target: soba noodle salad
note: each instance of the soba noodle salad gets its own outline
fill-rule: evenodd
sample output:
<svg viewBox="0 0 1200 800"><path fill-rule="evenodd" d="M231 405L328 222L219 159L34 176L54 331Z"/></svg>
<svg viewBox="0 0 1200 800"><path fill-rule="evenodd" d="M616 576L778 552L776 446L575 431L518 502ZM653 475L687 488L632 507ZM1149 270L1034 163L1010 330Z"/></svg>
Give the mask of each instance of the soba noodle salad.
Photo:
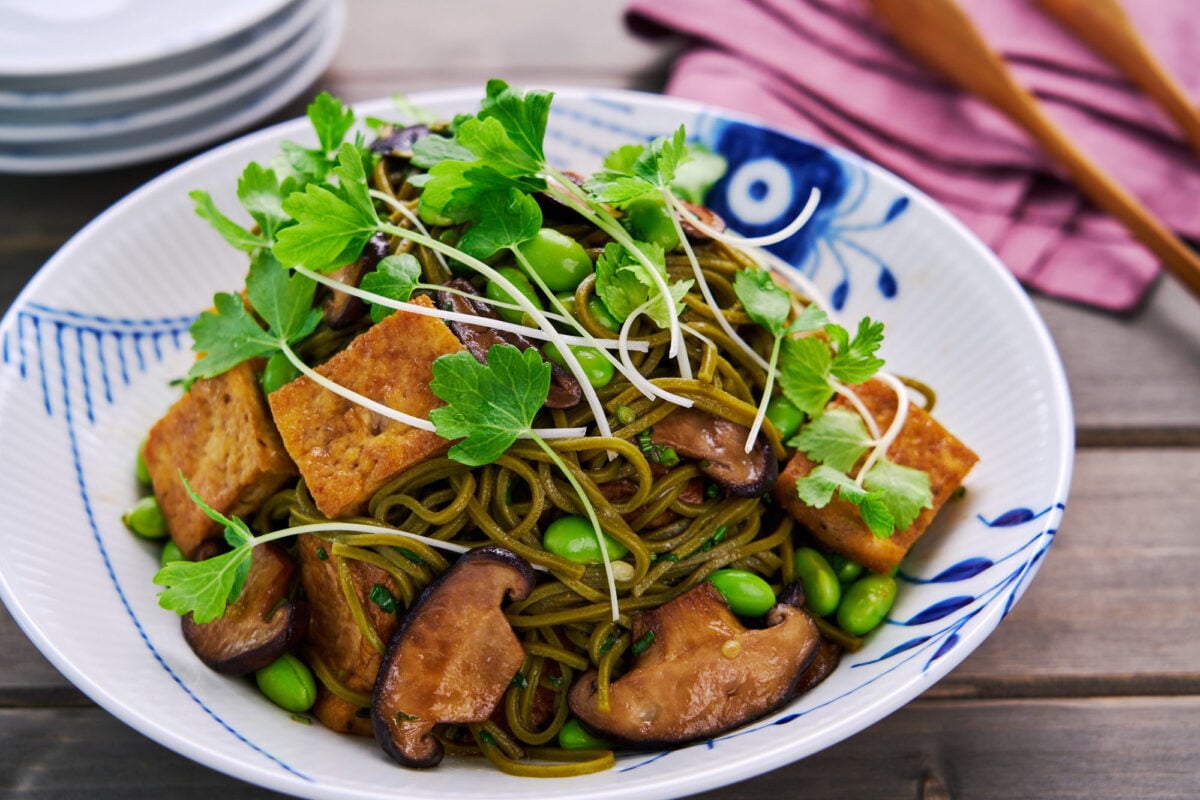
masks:
<svg viewBox="0 0 1200 800"><path fill-rule="evenodd" d="M159 603L181 615L183 634L201 661L221 673L253 678L272 701L344 734L371 736L401 765L428 769L448 756L483 756L508 773L538 776L574 775L608 768L621 750L673 747L704 740L769 714L822 681L885 618L897 591L895 568L974 464L975 455L930 417L932 391L881 370L882 324L869 318L841 324L815 288L764 248L799 231L821 200L814 189L803 213L772 237L742 238L702 203L726 164L679 129L663 138L621 146L591 175L560 171L542 148L553 95L493 80L475 114L440 121L405 105L404 123L364 120L325 93L309 106L316 146L285 142L271 164L248 164L237 184L241 210L227 216L204 191L193 192L196 211L248 259L245 282L217 295L191 328L196 355L177 401L148 432L138 461L147 495L125 519L137 534L165 537Z"/></svg>

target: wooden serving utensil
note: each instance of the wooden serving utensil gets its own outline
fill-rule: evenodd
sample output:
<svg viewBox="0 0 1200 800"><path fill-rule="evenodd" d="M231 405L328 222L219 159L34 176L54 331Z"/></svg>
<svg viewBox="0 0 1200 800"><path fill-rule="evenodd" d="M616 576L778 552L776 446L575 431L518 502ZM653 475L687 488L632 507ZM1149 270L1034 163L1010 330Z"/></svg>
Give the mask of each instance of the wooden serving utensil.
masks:
<svg viewBox="0 0 1200 800"><path fill-rule="evenodd" d="M916 59L942 74L945 78L992 104L1026 130L1054 160L1063 166L1083 193L1096 205L1122 222L1196 297L1200 298L1200 258L1167 228L1150 211L1080 151L1044 113L1035 97L1017 82L997 52L993 50L954 0L870 0L871 6L897 42Z"/></svg>
<svg viewBox="0 0 1200 800"><path fill-rule="evenodd" d="M1155 101L1179 126L1195 150L1200 153L1200 112L1180 85L1153 54L1131 23L1118 0L1035 0L1039 6L1103 57L1121 70L1128 79Z"/></svg>

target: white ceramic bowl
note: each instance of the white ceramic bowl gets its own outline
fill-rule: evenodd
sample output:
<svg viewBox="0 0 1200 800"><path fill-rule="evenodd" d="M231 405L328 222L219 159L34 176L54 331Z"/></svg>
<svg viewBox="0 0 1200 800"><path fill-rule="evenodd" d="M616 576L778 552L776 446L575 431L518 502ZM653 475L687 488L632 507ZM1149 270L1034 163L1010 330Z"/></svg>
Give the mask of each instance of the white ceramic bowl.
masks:
<svg viewBox="0 0 1200 800"><path fill-rule="evenodd" d="M1073 456L1073 426L1068 390L1052 341L1024 293L992 254L948 214L908 184L855 156L818 148L712 108L627 91L560 91L551 113L548 149L557 163L588 171L615 145L667 133L685 122L692 137L729 156L732 171L710 200L734 228L750 234L783 224L816 182L825 193L818 216L782 253L839 301L848 320L867 314L888 324L884 353L891 371L920 378L938 389L937 417L981 455L963 500L950 504L903 564L901 596L884 625L826 681L776 714L711 741L667 753L625 755L605 774L538 782L506 776L477 761L448 761L432 771L399 769L372 743L296 722L261 698L249 683L216 675L198 662L181 638L177 618L156 605L156 549L125 532L119 517L135 499L134 456L139 439L178 393L170 384L191 362L187 325L216 292L239 287L246 264L192 213L189 190L207 189L223 209L234 210L236 178L249 160L268 161L282 137L312 142L304 120L263 131L194 159L138 190L90 224L54 257L20 296L0 325L0 447L25 456L0 461L0 482L11 488L0 501L0 594L23 629L58 669L103 707L156 741L211 767L272 789L313 798L665 798L697 792L759 774L827 747L877 721L933 685L985 639L1025 590L1051 542L1066 500ZM475 109L477 92L415 96L416 102L442 114ZM390 116L387 101L359 105L360 115Z"/></svg>

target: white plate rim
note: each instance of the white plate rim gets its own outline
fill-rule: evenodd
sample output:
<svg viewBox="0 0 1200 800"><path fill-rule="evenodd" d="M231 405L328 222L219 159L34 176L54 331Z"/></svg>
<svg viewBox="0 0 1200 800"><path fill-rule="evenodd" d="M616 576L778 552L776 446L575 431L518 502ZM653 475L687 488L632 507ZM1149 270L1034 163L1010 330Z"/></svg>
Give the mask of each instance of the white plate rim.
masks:
<svg viewBox="0 0 1200 800"><path fill-rule="evenodd" d="M0 172L31 174L96 171L144 162L188 151L241 130L276 111L315 82L332 61L339 46L345 24L346 0L333 0L326 11L325 19L317 23L323 32L315 48L298 69L284 81L247 100L247 104L234 113L212 118L208 124L193 126L191 118L164 126L162 130L154 129L138 132L143 141L93 152L67 155L25 156L0 153ZM201 121L208 115L200 114Z"/></svg>
<svg viewBox="0 0 1200 800"><path fill-rule="evenodd" d="M314 22L301 30L297 36L284 42L279 49L265 53L233 74L227 75L220 83L167 104L148 103L145 109L110 117L68 122L27 125L8 125L0 122L0 147L30 145L39 147L49 144L51 148L94 137L108 137L137 134L152 128L161 128L206 115L215 108L241 99L277 82L283 76L293 70L307 57L312 55L329 35L320 22Z"/></svg>
<svg viewBox="0 0 1200 800"><path fill-rule="evenodd" d="M1055 379L1047 409L1057 423L1056 452L1061 455L1048 495L1060 499L1054 521L1059 519L1069 491L1073 467L1074 437L1073 414L1065 371L1047 328L1023 289L999 261L964 225L921 191L879 167L849 152L822 146L842 158L875 171L902 186L909 195L927 204L927 210L975 249L1010 302L1033 333L1046 369ZM58 669L113 715L174 750L208 766L265 787L313 798L364 798L369 796L354 790L325 789L270 770L220 758L183 735L151 719L133 715L76 665L68 662L30 619L12 593L0 568L0 593L19 624ZM58 252L21 293L0 324L0 330L11 328L13 312L37 292L56 264L71 258L93 232L115 216L167 184L201 173L211 164L231 153L303 131L302 121L289 121L243 137L189 160L134 191L87 225ZM776 744L725 769L716 783L710 775L638 784L639 797L669 798L712 789L791 763L799 756ZM983 623L972 627L963 641L932 668L912 678L875 708L884 712L870 715L873 722L904 705L946 675L984 640L1010 608L991 604L982 616ZM711 113L728 119L780 130L750 116L687 101L640 92L567 88L557 89L564 95L576 92L617 103L633 101L646 102L685 112ZM416 103L455 102L479 96L477 90L466 89L413 95ZM814 753L865 727L859 719L852 717L828 728L828 741ZM620 797L626 789L618 786L609 791L545 793L555 797ZM1015 604L1040 566L1040 558L1030 562L1020 589L1010 599ZM386 107L386 100L354 104L366 114ZM1054 529L1049 517L1037 533L1053 537ZM536 786L566 786L553 782Z"/></svg>
<svg viewBox="0 0 1200 800"><path fill-rule="evenodd" d="M233 72L271 52L281 49L317 19L330 0L300 0L301 5L275 24L267 23L265 29L256 35L249 45L211 59L164 73L105 85L66 89L26 90L0 89L0 110L61 109L84 108L136 99L149 105L157 96L186 89Z"/></svg>
<svg viewBox="0 0 1200 800"><path fill-rule="evenodd" d="M60 60L50 65L37 60L25 60L19 48L0 57L0 76L21 79L59 79L83 74L125 69L131 67L152 67L156 62L198 54L245 30L252 29L285 8L292 0L239 0L223 3L220 8L222 14L217 24L210 27L203 34L184 43L142 42L140 47L130 47L118 54L105 50L87 55L75 52L66 60L60 50L56 56ZM34 43L34 49L55 50L55 41Z"/></svg>

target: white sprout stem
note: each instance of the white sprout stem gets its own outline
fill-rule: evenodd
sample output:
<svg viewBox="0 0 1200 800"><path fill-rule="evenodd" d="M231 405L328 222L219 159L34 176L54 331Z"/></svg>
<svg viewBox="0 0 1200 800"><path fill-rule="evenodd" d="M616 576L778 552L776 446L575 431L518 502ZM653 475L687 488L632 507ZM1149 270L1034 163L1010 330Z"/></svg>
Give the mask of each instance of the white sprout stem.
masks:
<svg viewBox="0 0 1200 800"><path fill-rule="evenodd" d="M587 346L595 347L612 365L616 371L632 382L635 375L641 375L635 370L628 369L622 361L607 351L611 349L616 350L621 347L618 339L603 339L590 335L574 317L568 313L565 307L555 294L550 291L544 280L532 266L526 257L518 248L514 247L512 251L517 260L521 263L525 273L536 283L538 287L547 297L556 310L566 317L569 324L582 334ZM645 341L634 340L635 347L629 348L639 352L648 352L649 346Z"/></svg>
<svg viewBox="0 0 1200 800"><path fill-rule="evenodd" d="M429 230L411 208L390 195L377 189L369 189L369 195L385 203L406 218L414 227L418 231L426 236L430 236ZM449 266L444 254L435 251L434 255L441 267L449 272Z"/></svg>
<svg viewBox="0 0 1200 800"><path fill-rule="evenodd" d="M675 205L678 201L669 189L663 188L663 195L669 207L675 212L671 216L679 240L688 258L699 289L706 302L712 310L719 325L727 336L762 369L768 369L768 363L737 333L716 302L691 245L680 224L679 212Z"/></svg>
<svg viewBox="0 0 1200 800"><path fill-rule="evenodd" d="M700 231L711 238L724 242L735 241L745 247L765 247L788 239L800 230L809 220L815 212L820 202L821 192L817 187L812 187L807 202L799 214L785 227L772 233L755 237L738 236L735 238L710 226L689 210L676 198L671 195L674 210Z"/></svg>
<svg viewBox="0 0 1200 800"><path fill-rule="evenodd" d="M766 370L766 379L762 396L754 420L747 436L743 451L748 453L752 450L759 431L766 416L767 406L770 400L777 371L777 366L783 334L775 336L768 366Z"/></svg>
<svg viewBox="0 0 1200 800"><path fill-rule="evenodd" d="M861 487L867 474L876 463L885 457L888 450L897 438L907 419L909 400L907 387L895 377L886 373L877 373L876 378L887 384L896 393L897 403L897 409L894 417L886 432L881 437L864 462L855 480L856 484Z"/></svg>
<svg viewBox="0 0 1200 800"><path fill-rule="evenodd" d="M635 368L629 355L629 349L623 345L628 345L630 331L635 320L648 309L653 300L648 300L629 314L623 324L617 341L622 345L618 350L619 356L628 369L631 384L649 399L660 398L681 407L690 408L694 403L689 399L662 389L645 377Z"/></svg>
<svg viewBox="0 0 1200 800"><path fill-rule="evenodd" d="M429 420L411 415L388 406L358 393L328 378L305 364L285 341L281 340L280 345L281 350L290 363L304 375L320 386L349 401L387 418L430 432L436 432L435 427Z"/></svg>
<svg viewBox="0 0 1200 800"><path fill-rule="evenodd" d="M381 222L381 228L385 231L456 258L495 282L531 316L541 329L547 333L547 339L556 345L569 370L578 382L591 410L601 436L610 437L612 432L602 405L584 370L562 335L538 308L505 277L487 264L447 244L420 233Z"/></svg>
<svg viewBox="0 0 1200 800"><path fill-rule="evenodd" d="M665 278L658 273L658 268L641 249L623 227L609 215L596 210L589 204L588 199L574 183L547 165L548 172L560 188L559 194L570 207L607 233L627 250L647 269L666 305L671 339L668 355L679 362L681 374L691 375L686 348L682 344L682 336L678 316L675 311L674 301Z"/></svg>
<svg viewBox="0 0 1200 800"><path fill-rule="evenodd" d="M745 252L755 260L781 277L792 286L792 288L809 299L814 304L826 312L831 319L835 316L830 303L824 297L822 292L805 276L796 268L780 257L762 248L741 246L737 238L725 243Z"/></svg>
<svg viewBox="0 0 1200 800"><path fill-rule="evenodd" d="M415 416L391 407L365 396L323 375L305 364L285 341L281 340L280 345L281 350L290 363L305 376L323 388L349 401L391 420L397 421L425 431L436 433L435 425L425 418ZM586 428L582 427L569 428L533 429L533 434L522 434L521 438L533 438L538 435L547 438L573 438L586 435Z"/></svg>
<svg viewBox="0 0 1200 800"><path fill-rule="evenodd" d="M280 529L254 538L254 544L261 544L293 536L312 533L355 533L388 535L420 542L434 548L442 549L460 554L468 552L471 548L466 546L428 537L389 527L364 523L330 521L321 523L312 523Z"/></svg>
<svg viewBox="0 0 1200 800"><path fill-rule="evenodd" d="M600 523L595 511L582 486L562 458L540 437L534 436L533 441L538 444L565 476L577 495L592 525L599 547L608 585L611 608L612 619L615 623L619 617L619 608L616 584L611 560Z"/></svg>
<svg viewBox="0 0 1200 800"><path fill-rule="evenodd" d="M471 314L451 311L393 299L364 290L298 264L293 270L322 285L372 303L424 316L482 326L514 333L541 340L552 338L540 329L509 322L501 319L490 319ZM571 344L587 345L616 350L616 341L565 335L562 337ZM638 352L647 352L649 348L646 342L636 341L633 349ZM493 301L492 305L500 305L523 311L517 304L498 303ZM435 287L440 290L458 294L466 294L449 287ZM488 298L472 297L488 303Z"/></svg>

